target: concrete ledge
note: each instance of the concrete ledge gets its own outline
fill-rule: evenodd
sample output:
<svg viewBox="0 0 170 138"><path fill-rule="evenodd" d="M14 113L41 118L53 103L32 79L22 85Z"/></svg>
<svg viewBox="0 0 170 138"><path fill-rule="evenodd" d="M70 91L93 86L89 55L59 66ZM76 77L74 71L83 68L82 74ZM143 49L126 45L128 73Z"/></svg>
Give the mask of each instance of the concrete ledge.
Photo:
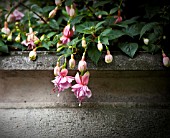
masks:
<svg viewBox="0 0 170 138"><path fill-rule="evenodd" d="M140 52L133 59L125 55L120 52L112 52L113 56L113 62L107 65L104 61L104 53L102 56L99 61L98 65L95 65L91 60L87 59L88 65L88 69L91 70L139 70L167 70L162 64L162 59L161 54L158 54L152 55L148 53ZM38 57L36 61L30 61L28 55L29 51L20 52L22 51L14 51L16 52L12 52L8 55L2 56L0 56L0 70L52 70L56 64L57 58L56 53L54 52L40 51L42 52L37 51L38 55ZM77 57L77 65L78 63L79 57ZM64 62L64 59L61 61Z"/></svg>

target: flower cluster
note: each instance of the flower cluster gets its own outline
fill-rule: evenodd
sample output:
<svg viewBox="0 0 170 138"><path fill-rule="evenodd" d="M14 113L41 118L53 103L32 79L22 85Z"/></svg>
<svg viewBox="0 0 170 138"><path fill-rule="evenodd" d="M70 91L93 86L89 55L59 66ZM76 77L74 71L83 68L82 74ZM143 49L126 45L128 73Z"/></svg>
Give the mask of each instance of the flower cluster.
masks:
<svg viewBox="0 0 170 138"><path fill-rule="evenodd" d="M100 58L104 56L103 60L107 64L113 61L112 51L119 50L123 52L132 59L136 55L138 50L142 50L152 54L158 52L162 55L162 62L165 67L170 67L169 54L169 32L168 32L170 24L170 15L168 3L162 1L157 3L149 2L144 1L140 3L136 2L132 3L131 1L119 0L112 1L112 0L103 1L99 0L82 1L78 0L58 0L37 2L33 1L26 2L24 1L10 1L10 5L4 5L4 9L0 9L0 16L1 14L0 25L1 29L0 36L0 52L8 53L11 50L24 50L29 51L29 59L34 62L38 56L36 51L41 50L55 51L58 57L56 66L54 70L55 79L51 82L55 85L53 90L59 94L66 89L71 88L81 105L81 103L85 97L91 98L92 94L88 86L90 72L88 71L86 58L91 59L96 66ZM76 69L75 55L81 58L78 64L77 71L74 77L68 76L69 72L68 68L72 69ZM65 57L65 62L61 65L60 58ZM145 6L145 10L140 8ZM156 4L156 8L152 6ZM76 84L72 84L74 81Z"/></svg>

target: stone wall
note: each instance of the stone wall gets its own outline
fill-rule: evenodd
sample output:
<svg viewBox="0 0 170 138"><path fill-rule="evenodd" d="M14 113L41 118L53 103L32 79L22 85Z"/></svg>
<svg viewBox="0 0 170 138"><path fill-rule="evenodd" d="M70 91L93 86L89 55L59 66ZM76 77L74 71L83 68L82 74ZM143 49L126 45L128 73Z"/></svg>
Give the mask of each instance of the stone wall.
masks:
<svg viewBox="0 0 170 138"><path fill-rule="evenodd" d="M81 107L78 106L77 100L70 89L62 93L58 99L57 94L51 93L54 85L50 82L54 78L53 73L53 67L55 66L57 59L56 53L48 52L44 52L38 53L38 59L35 61L30 61L27 52L14 52L9 55L4 55L0 56L0 138L21 138L25 137L38 138L73 138L109 138L113 137L126 138L170 138L170 74L169 69L162 66L162 60L159 54L153 55L145 53L140 53L133 59L129 58L121 53L117 52L113 52L114 58L113 63L109 64L104 63L102 57L97 65L94 64L88 59L88 69L91 73L89 87L93 94L91 98L84 101ZM77 70L69 70L69 74L74 75Z"/></svg>

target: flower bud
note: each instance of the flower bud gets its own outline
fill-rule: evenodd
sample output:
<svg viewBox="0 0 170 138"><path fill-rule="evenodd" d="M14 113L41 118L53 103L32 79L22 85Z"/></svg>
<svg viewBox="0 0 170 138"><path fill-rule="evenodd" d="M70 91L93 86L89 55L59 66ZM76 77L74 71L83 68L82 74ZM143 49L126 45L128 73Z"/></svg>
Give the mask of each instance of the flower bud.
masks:
<svg viewBox="0 0 170 138"><path fill-rule="evenodd" d="M72 70L75 66L75 62L74 55L72 53L71 58L69 61L69 66Z"/></svg>
<svg viewBox="0 0 170 138"><path fill-rule="evenodd" d="M63 45L61 41L58 41L56 47L57 48L58 48L62 45Z"/></svg>
<svg viewBox="0 0 170 138"><path fill-rule="evenodd" d="M60 1L62 0L55 0L55 4L58 6L59 4L60 6L62 2Z"/></svg>
<svg viewBox="0 0 170 138"><path fill-rule="evenodd" d="M105 55L105 62L107 63L111 63L113 59L113 56L111 55L109 50L107 50L107 55Z"/></svg>
<svg viewBox="0 0 170 138"><path fill-rule="evenodd" d="M82 47L85 48L87 47L86 41L84 36L83 38L82 36Z"/></svg>
<svg viewBox="0 0 170 138"><path fill-rule="evenodd" d="M17 37L15 39L16 42L20 42L21 39L20 34L20 32Z"/></svg>
<svg viewBox="0 0 170 138"><path fill-rule="evenodd" d="M103 46L101 42L99 41L97 45L98 50L101 51L103 50Z"/></svg>
<svg viewBox="0 0 170 138"><path fill-rule="evenodd" d="M29 56L30 60L33 60L31 61L36 60L37 52L36 54L36 49L35 49L31 51L30 51Z"/></svg>
<svg viewBox="0 0 170 138"><path fill-rule="evenodd" d="M169 57L167 57L164 53L162 54L163 58L163 64L165 67L169 67L170 65L170 61Z"/></svg>
<svg viewBox="0 0 170 138"><path fill-rule="evenodd" d="M45 34L44 34L40 37L40 41L43 41L45 37Z"/></svg>
<svg viewBox="0 0 170 138"><path fill-rule="evenodd" d="M165 34L163 37L164 41L166 38Z"/></svg>
<svg viewBox="0 0 170 138"><path fill-rule="evenodd" d="M75 8L74 10L73 6L72 4L69 12L70 17L76 16L75 15Z"/></svg>
<svg viewBox="0 0 170 138"><path fill-rule="evenodd" d="M6 22L4 22L4 26L1 30L1 32L5 33L3 35L3 37L7 37L10 33L10 29L8 27L8 23Z"/></svg>
<svg viewBox="0 0 170 138"><path fill-rule="evenodd" d="M149 39L148 38L144 38L144 40L143 38L144 44L148 45L149 41Z"/></svg>
<svg viewBox="0 0 170 138"><path fill-rule="evenodd" d="M56 14L58 9L58 5L56 8L49 13L49 18L53 18Z"/></svg>
<svg viewBox="0 0 170 138"><path fill-rule="evenodd" d="M7 38L7 41L12 41L12 31Z"/></svg>
<svg viewBox="0 0 170 138"><path fill-rule="evenodd" d="M80 61L79 60L78 69L81 73L82 72L86 71L87 67L87 64L85 60L84 59L84 55Z"/></svg>
<svg viewBox="0 0 170 138"><path fill-rule="evenodd" d="M55 68L54 69L54 75L57 76L58 76L58 72L60 72L59 62L57 62L57 64Z"/></svg>
<svg viewBox="0 0 170 138"><path fill-rule="evenodd" d="M65 47L62 46L56 49L58 50L55 52L59 52Z"/></svg>

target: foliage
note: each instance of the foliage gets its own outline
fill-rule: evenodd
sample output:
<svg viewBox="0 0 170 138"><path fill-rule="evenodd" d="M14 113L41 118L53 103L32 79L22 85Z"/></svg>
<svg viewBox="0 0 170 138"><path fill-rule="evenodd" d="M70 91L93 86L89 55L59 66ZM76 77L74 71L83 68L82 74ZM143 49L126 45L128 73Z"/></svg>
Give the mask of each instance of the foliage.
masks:
<svg viewBox="0 0 170 138"><path fill-rule="evenodd" d="M84 2L79 0L66 0L56 6L55 1L43 2L39 0L33 1L17 1L11 0L10 3L6 3L6 6L0 6L1 16L1 28L3 28L3 25L6 19L7 20L6 16L11 14L16 8L25 15L21 20L16 21L8 22L8 26L12 32L12 40L8 41L7 38L0 37L0 51L7 53L12 50L28 50L21 42L26 39L26 32L27 34L30 26L31 26L35 32L37 32L36 36L39 38L44 35L44 39L36 45L37 50L44 50L57 51L59 54L64 52L62 51L70 52L66 55L69 57L72 53L66 48L77 49L78 54L83 53L84 49L81 47L81 40L83 36L86 38L88 56L96 63L97 63L102 53L97 49L98 37L100 37L100 40L103 45L108 47L111 50L121 50L129 56L133 58L137 51L142 50L153 53L157 52L159 49L163 49L168 50L167 45L170 44L166 41L169 37L167 30L169 28L170 12L170 7L168 2L159 0L155 1L141 1L138 3L134 1L122 0L111 1L111 0L104 1L100 0L92 1L94 0L89 0ZM60 37L62 36L62 32L64 28L69 22L71 26L75 26L75 30L74 34L71 38L71 42L67 44L60 50L56 48L57 43L60 42ZM73 5L74 5L75 15L71 17L64 7ZM56 7L58 7L56 14L51 18L49 18L49 13ZM16 43L15 39L20 32L21 34L21 40ZM147 45L143 43L143 38L148 38L149 42ZM123 18L119 22L115 22L119 17ZM19 27L19 31L17 31L16 27ZM75 44L75 38L77 39ZM18 22L18 25L15 23ZM0 33L3 35L3 32Z"/></svg>

